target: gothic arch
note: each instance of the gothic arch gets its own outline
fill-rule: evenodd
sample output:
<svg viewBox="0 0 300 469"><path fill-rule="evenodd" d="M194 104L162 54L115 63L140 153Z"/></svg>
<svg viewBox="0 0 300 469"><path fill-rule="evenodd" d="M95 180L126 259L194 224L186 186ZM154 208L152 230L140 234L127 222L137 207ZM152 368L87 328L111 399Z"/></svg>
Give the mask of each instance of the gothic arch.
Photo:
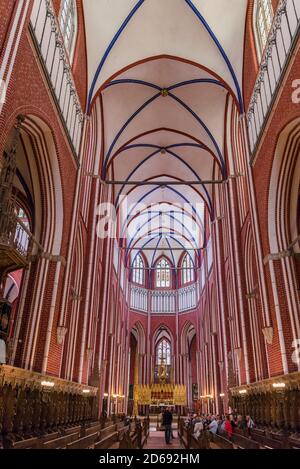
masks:
<svg viewBox="0 0 300 469"><path fill-rule="evenodd" d="M298 210L300 177L300 160L299 156L300 146L300 119L296 119L289 123L280 133L274 155L273 163L269 188L268 211L268 226L270 253L274 257L275 261L281 260L281 265L282 277L292 330L294 339L298 338L300 333L299 310L299 298L297 294L299 287L299 269L295 260L295 256L300 252L299 241L299 214Z"/></svg>
<svg viewBox="0 0 300 469"><path fill-rule="evenodd" d="M62 182L58 159L57 147L51 130L47 123L39 117L29 114L24 117L18 141L16 156L16 172L13 183L14 189L21 206L28 209L30 229L34 239L33 243L32 254L37 256L36 262L30 264L29 269L24 272L13 340L13 350L11 358L12 364L17 356L17 362L26 368L33 369L38 338L40 332L43 298L45 293L48 275L54 271L54 276L59 277L61 262L53 264L48 260L53 256L60 257L63 232L64 211ZM50 337L49 333L44 331L45 355L43 361L47 363ZM27 352L23 351L22 355L17 353L18 341L22 334L22 341L26 344ZM5 151L9 153L14 133L13 128L7 137ZM26 327L21 327L24 309L30 308L30 316L27 320ZM56 290L54 290L51 302L51 308L53 312L56 301ZM49 321L53 321L53 315L49 314Z"/></svg>

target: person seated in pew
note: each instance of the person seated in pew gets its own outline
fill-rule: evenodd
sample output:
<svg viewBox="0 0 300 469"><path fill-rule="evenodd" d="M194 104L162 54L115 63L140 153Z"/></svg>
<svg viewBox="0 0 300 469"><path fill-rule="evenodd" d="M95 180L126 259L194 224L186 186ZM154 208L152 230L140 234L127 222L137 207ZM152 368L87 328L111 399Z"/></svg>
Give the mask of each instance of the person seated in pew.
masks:
<svg viewBox="0 0 300 469"><path fill-rule="evenodd" d="M246 417L239 414L236 422L237 426L238 429L243 431L244 433L247 429L247 424Z"/></svg>
<svg viewBox="0 0 300 469"><path fill-rule="evenodd" d="M224 427L227 438L230 440L232 439L233 429L229 414L228 416L227 414L226 418L225 425Z"/></svg>
<svg viewBox="0 0 300 469"><path fill-rule="evenodd" d="M197 418L195 423L194 430L194 436L198 439L202 433L204 429L204 426L202 420L199 418Z"/></svg>
<svg viewBox="0 0 300 469"><path fill-rule="evenodd" d="M218 424L216 419L215 416L212 416L212 418L211 422L208 426L208 429L211 433L216 434L218 429Z"/></svg>
<svg viewBox="0 0 300 469"><path fill-rule="evenodd" d="M255 424L253 420L250 416L251 415L247 415L246 418L246 424L249 436L251 434L251 430L255 427Z"/></svg>

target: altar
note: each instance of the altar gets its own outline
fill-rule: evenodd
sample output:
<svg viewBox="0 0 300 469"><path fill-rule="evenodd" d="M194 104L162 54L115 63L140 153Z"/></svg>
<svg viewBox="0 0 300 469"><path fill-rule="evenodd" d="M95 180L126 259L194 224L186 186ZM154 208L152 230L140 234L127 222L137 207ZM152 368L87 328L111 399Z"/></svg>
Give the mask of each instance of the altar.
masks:
<svg viewBox="0 0 300 469"><path fill-rule="evenodd" d="M164 407L187 406L187 393L186 386L182 385L170 384L151 384L149 385L138 385L134 386L134 399L135 405L139 405L148 406L152 409L160 410Z"/></svg>

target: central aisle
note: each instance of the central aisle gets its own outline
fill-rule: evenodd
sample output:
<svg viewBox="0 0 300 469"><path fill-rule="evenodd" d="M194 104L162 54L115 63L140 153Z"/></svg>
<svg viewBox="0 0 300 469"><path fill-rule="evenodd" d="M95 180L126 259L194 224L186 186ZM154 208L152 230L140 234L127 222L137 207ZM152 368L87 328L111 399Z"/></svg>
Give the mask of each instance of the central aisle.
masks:
<svg viewBox="0 0 300 469"><path fill-rule="evenodd" d="M165 444L165 436L164 432L160 431L156 431L156 429L150 428L150 432L149 437L147 443L144 448L145 449L151 450L156 449L165 449L169 451L175 450L182 449L178 435L177 431L175 430L174 429L173 434L175 438L172 440L170 445Z"/></svg>

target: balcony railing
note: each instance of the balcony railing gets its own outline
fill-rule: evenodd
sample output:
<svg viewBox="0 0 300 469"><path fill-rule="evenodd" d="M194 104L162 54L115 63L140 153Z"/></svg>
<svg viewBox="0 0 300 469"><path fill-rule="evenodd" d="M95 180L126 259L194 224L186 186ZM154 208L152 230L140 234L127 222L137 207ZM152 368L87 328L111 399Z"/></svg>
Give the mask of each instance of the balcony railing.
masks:
<svg viewBox="0 0 300 469"><path fill-rule="evenodd" d="M47 78L63 124L72 149L77 160L79 156L80 147L83 124L83 114L74 82L71 68L58 22L53 7L52 0L35 0L33 6L30 25L31 33Z"/></svg>
<svg viewBox="0 0 300 469"><path fill-rule="evenodd" d="M130 302L130 306L132 310L148 313L148 306L151 313L162 314L172 314L176 313L176 304L178 304L178 311L183 312L195 309L198 303L197 298L199 296L198 283L182 288L176 291L172 290L168 291L150 290L135 285L131 285ZM177 298L179 302L175 302Z"/></svg>
<svg viewBox="0 0 300 469"><path fill-rule="evenodd" d="M4 268L8 271L24 267L28 264L28 258L31 253L32 247L33 237L25 223L17 217L13 211L6 212L2 210L0 205L0 268Z"/></svg>
<svg viewBox="0 0 300 469"><path fill-rule="evenodd" d="M156 313L175 313L176 311L176 292L174 291L152 291L150 292L151 304L151 312Z"/></svg>
<svg viewBox="0 0 300 469"><path fill-rule="evenodd" d="M131 289L131 300L130 305L131 303L131 309L143 312L147 312L148 310L148 290L138 287L132 286Z"/></svg>
<svg viewBox="0 0 300 469"><path fill-rule="evenodd" d="M193 285L180 289L178 293L178 300L179 306L178 304L179 312L181 312L191 310L196 308L197 304L197 288L196 290L197 285L193 283Z"/></svg>
<svg viewBox="0 0 300 469"><path fill-rule="evenodd" d="M290 58L291 54L298 39L300 30L300 4L299 0L281 0L279 4L265 50L249 107L247 116L249 132L250 146L253 158L274 102L276 98L281 80L284 74Z"/></svg>

